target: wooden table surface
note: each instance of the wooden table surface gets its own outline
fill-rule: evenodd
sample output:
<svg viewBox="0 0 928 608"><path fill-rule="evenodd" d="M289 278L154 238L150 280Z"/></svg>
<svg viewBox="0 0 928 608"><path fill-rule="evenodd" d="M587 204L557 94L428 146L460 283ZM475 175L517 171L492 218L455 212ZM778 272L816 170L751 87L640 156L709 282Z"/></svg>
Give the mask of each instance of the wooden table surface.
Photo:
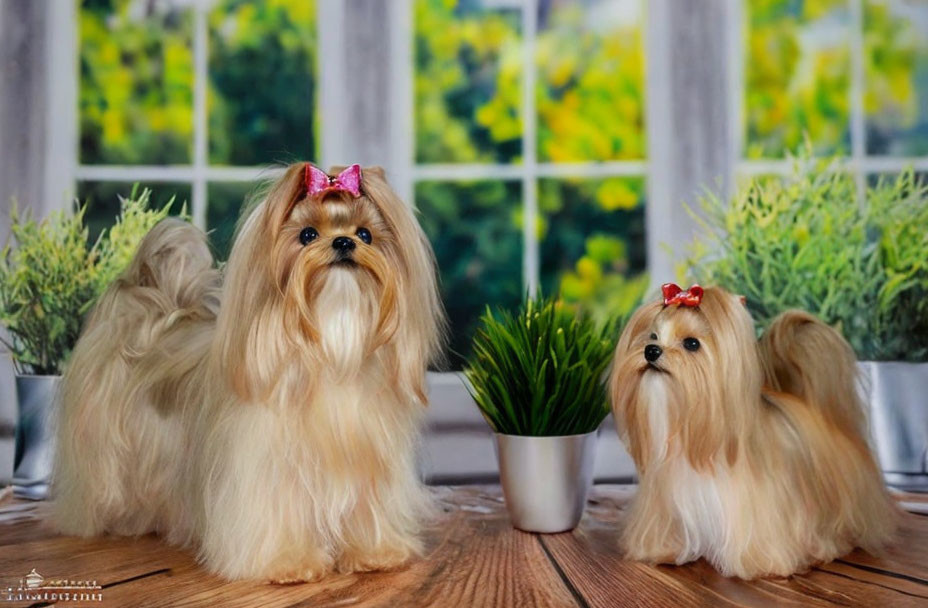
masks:
<svg viewBox="0 0 928 608"><path fill-rule="evenodd" d="M385 606L399 608L414 606L486 607L493 606L761 606L765 605L902 607L928 605L928 515L908 513L905 517L898 545L879 558L857 551L839 560L788 579L770 579L747 582L723 578L703 561L680 567L646 565L622 560L616 548L618 522L634 486L595 486L581 524L574 532L552 535L532 535L511 528L498 487L462 487L433 489L443 514L428 528L427 554L401 571L358 575L334 575L318 583L279 586L246 582L228 583L203 571L189 554L167 546L156 537L80 539L58 536L45 524L48 504L8 500L0 506L0 591L14 585L33 568L48 578L93 579L103 586L101 606L183 606L248 607ZM910 495L904 498L911 509L926 505L924 499ZM24 604L6 603L0 594L0 606Z"/></svg>

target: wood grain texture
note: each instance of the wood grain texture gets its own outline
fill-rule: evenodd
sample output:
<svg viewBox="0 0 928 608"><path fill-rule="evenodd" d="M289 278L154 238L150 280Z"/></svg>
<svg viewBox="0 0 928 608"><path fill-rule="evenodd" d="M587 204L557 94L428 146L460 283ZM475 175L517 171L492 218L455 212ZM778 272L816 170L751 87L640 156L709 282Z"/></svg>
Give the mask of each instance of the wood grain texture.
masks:
<svg viewBox="0 0 928 608"><path fill-rule="evenodd" d="M292 607L303 606L576 606L575 601L535 536L514 530L509 523L499 494L475 488L435 489L439 514L427 533L426 555L399 572L328 577L319 583L282 586L247 582L228 583L201 570L189 553L172 548L151 535L134 539L118 538L82 539L55 536L44 521L49 505L16 501L0 509L0 584L9 585L34 568L47 576L97 580L104 588L104 606L166 606Z"/></svg>
<svg viewBox="0 0 928 608"><path fill-rule="evenodd" d="M624 561L618 551L618 533L624 511L635 490L627 486L596 486L581 525L571 533L547 536L544 540L587 606L754 606L775 605L808 606L928 606L928 517L905 514L898 543L887 551L886 555L876 557L857 550L840 560L792 577L744 581L722 577L704 560L682 566L652 566Z"/></svg>
<svg viewBox="0 0 928 608"><path fill-rule="evenodd" d="M48 504L12 500L0 505L0 587L5 588L34 568L46 576L97 580L104 588L102 606L213 606L248 607L385 606L401 608L416 606L514 606L816 606L928 606L928 517L909 514L905 517L899 543L880 557L858 551L799 576L748 582L721 577L704 560L681 567L646 565L622 560L616 545L623 512L635 489L628 486L596 486L581 525L571 533L538 536L516 531L510 526L498 487L433 488L439 513L427 529L427 554L400 571L329 577L318 583L281 586L247 582L228 583L203 571L190 554L162 543L157 537L82 539L58 536L47 525Z"/></svg>

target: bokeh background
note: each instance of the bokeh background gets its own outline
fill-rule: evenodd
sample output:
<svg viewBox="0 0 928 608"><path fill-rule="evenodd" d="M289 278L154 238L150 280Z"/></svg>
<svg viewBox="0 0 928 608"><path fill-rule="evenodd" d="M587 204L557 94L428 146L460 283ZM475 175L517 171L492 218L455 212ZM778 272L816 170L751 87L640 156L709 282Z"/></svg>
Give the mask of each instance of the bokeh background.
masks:
<svg viewBox="0 0 928 608"><path fill-rule="evenodd" d="M413 0L413 129L415 166L438 168L415 180L412 194L439 261L443 293L453 326L452 359L459 366L478 316L486 305L513 306L523 295L525 256L537 256L539 286L602 317L628 310L648 284L644 216L647 201L646 6L644 0L539 1L533 57L525 61L522 12L510 3L488 0ZM217 0L211 4L205 33L196 31L190 0L83 0L79 2L79 166L184 166L194 163L194 52L197 36L206 36L208 55L208 166L233 168L319 158L318 82L320 61L318 8L314 0ZM745 167L756 173L808 140L817 154L848 153L862 144L864 156L910 158L928 152L928 1L902 0L744 0L743 7L743 140L740 144ZM135 180L153 189L156 203L176 198L175 210L191 198L191 183L161 179L80 180L75 193L89 204L88 217L95 233L113 221L119 194L127 195ZM524 244L524 181L506 178L507 169L522 165L528 149L538 164L618 162L616 174L585 178L538 177L537 184L537 252ZM219 259L227 255L236 219L253 183L237 179L208 182L205 221ZM487 166L486 178L441 178L441 168L458 164ZM534 116L523 115L522 80L530 69L534 76ZM852 141L852 107L856 100L863 105L865 143ZM853 91L852 56L862 55L862 90Z"/></svg>

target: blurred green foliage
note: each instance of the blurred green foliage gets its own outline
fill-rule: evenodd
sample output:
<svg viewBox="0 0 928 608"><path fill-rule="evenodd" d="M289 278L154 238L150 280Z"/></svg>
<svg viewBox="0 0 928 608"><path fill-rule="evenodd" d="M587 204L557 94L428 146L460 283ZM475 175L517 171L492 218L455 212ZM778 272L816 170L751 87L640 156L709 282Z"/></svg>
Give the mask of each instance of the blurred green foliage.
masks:
<svg viewBox="0 0 928 608"><path fill-rule="evenodd" d="M223 0L216 3L209 16L210 61L209 128L210 162L219 164L254 165L276 161L313 160L315 155L317 133L315 124L317 41L315 0Z"/></svg>
<svg viewBox="0 0 928 608"><path fill-rule="evenodd" d="M605 323L611 318L624 316L638 305L648 282L645 273L644 178L608 178L597 180L540 180L538 197L541 286L546 293L558 293L565 302L582 309L598 322Z"/></svg>
<svg viewBox="0 0 928 608"><path fill-rule="evenodd" d="M81 161L87 163L185 163L191 161L193 76L192 13L189 5L162 1L80 0L80 89ZM209 14L209 162L247 165L315 156L319 118L315 116L317 47L315 0L217 0ZM485 6L481 0L414 0L414 89L415 157L419 163L521 163L523 51L520 10ZM647 3L638 0L541 3L533 66L536 74L537 154L541 162L601 161L645 158L643 18ZM846 0L745 0L745 98L746 156L781 157L809 135L817 154L849 149L851 15ZM601 321L635 307L644 288L644 187L641 179L614 178L599 180L539 180L538 225L542 287ZM486 303L508 306L518 301L522 291L521 192L518 184L481 182L468 184L418 183L417 202L440 263L445 296L455 329L454 349L465 353L478 315ZM925 9L900 0L864 0L864 53L867 150L871 153L921 154L928 151L928 112L921 111L928 83L928 36L913 11L925 17ZM209 185L207 219L219 257L224 257L247 188L219 183ZM105 206L116 198L103 192L86 212L94 233L102 229L113 210ZM189 198L189 187L164 184L156 194L175 187Z"/></svg>
<svg viewBox="0 0 928 608"><path fill-rule="evenodd" d="M867 152L871 154L922 155L928 153L928 112L925 105L925 94L928 89L928 3L899 0L866 0L864 4L864 108L867 115Z"/></svg>
<svg viewBox="0 0 928 608"><path fill-rule="evenodd" d="M747 0L745 7L748 23L745 60L746 154L748 158L781 157L802 144L807 133L816 153L825 154L850 150L851 58L852 23L847 0ZM864 106L867 122L867 148L869 153L888 153L896 140L905 137L909 128L928 119L918 116L918 91L928 90L928 77L916 63L928 60L925 32L916 32L917 20L905 12L913 10L903 0L864 0L863 28ZM896 146L896 154L924 153L928 146L909 136L908 145ZM923 125L921 141L928 132L928 125Z"/></svg>
<svg viewBox="0 0 928 608"><path fill-rule="evenodd" d="M808 133L818 152L833 152L838 148L849 149L848 121L850 106L850 38L848 5L846 0L748 0L745 5L748 22L748 35L745 60L746 78L745 82L747 154L749 158L780 157L803 142L804 133Z"/></svg>
<svg viewBox="0 0 928 608"><path fill-rule="evenodd" d="M190 162L193 130L193 79L192 20L189 12L163 3L151 3L153 8L147 15L136 15L130 10L141 5L128 0L81 0L79 15L80 76L79 89L80 159L85 163L124 164L165 164Z"/></svg>
<svg viewBox="0 0 928 608"><path fill-rule="evenodd" d="M82 0L80 4L80 109L82 162L112 164L171 164L191 162L193 127L193 14L189 6L163 1L140 2L131 0ZM208 104L210 162L218 164L249 165L314 158L316 146L315 104L316 88L316 13L314 0L223 0L216 2L209 15L209 81Z"/></svg>
<svg viewBox="0 0 928 608"><path fill-rule="evenodd" d="M569 3L555 5L538 35L535 60L537 73L536 101L538 112L538 156L541 161L561 162L641 159L646 157L644 111L644 55L641 20L626 23L595 12L617 4L636 6L643 11L645 6L635 0L624 0L623 2Z"/></svg>
<svg viewBox="0 0 928 608"><path fill-rule="evenodd" d="M518 162L521 154L522 119L520 111L522 70L520 20L519 11L483 11L479 2L464 0L415 0L415 110L416 160L422 162Z"/></svg>
<svg viewBox="0 0 928 608"><path fill-rule="evenodd" d="M92 242L84 222L84 207L77 207L72 214L59 210L40 222L14 208L11 213L11 240L0 252L0 321L9 333L10 341L7 345L19 373L42 374L59 374L78 337L84 316L97 298L128 264L143 236L170 211L171 202L158 210L149 208L150 191L133 191L131 199L120 199L120 211L112 227Z"/></svg>
<svg viewBox="0 0 928 608"><path fill-rule="evenodd" d="M521 162L521 97L523 52L518 11L487 10L476 0L415 0L415 85L416 157L421 163L487 162ZM541 15L534 66L538 76L535 94L538 111L538 156L541 161L558 162L644 158L645 152L643 112L643 54L640 20L631 23L611 18L597 19L599 9L615 7L615 2L596 2L585 5L564 3ZM539 180L537 233L540 246L541 287L548 293L557 293L575 308L584 308L598 321L625 314L637 304L645 287L643 179L616 178L599 180ZM416 199L439 261L445 298L453 328L452 350L466 355L478 316L486 304L511 308L520 299L522 284L522 226L521 201L505 186L423 183L417 187ZM483 265L492 261L495 266L491 273ZM639 6L638 0L631 0L624 5ZM498 240L508 232L508 243ZM449 231L461 238L448 238Z"/></svg>
<svg viewBox="0 0 928 608"><path fill-rule="evenodd" d="M89 241L94 242L114 224L121 211L123 198L132 199L137 192L147 191L149 203L154 208L164 208L169 202L177 201L169 207L171 215L177 215L187 208L191 193L191 187L189 183L153 182L118 182L82 181L77 184L76 199L85 205L83 224L87 228Z"/></svg>
<svg viewBox="0 0 928 608"><path fill-rule="evenodd" d="M433 246L440 271L440 287L444 303L452 328L449 359L454 368L458 368L470 349L470 343L480 315L487 305L509 308L518 305L523 295L522 268L523 243L520 217L522 195L520 182L480 181L467 183L421 182L416 185L416 198L420 221Z"/></svg>
<svg viewBox="0 0 928 608"><path fill-rule="evenodd" d="M415 0L416 116L418 162L520 162L522 121L520 112L523 52L518 11L487 10L476 0ZM542 18L536 43L535 63L531 67L537 71L536 102L538 113L538 159L555 162L645 158L644 105L644 57L640 22L626 23L616 19L594 20L596 9L609 7L608 1L585 4L558 3ZM624 4L638 6L637 0L625 0Z"/></svg>
<svg viewBox="0 0 928 608"><path fill-rule="evenodd" d="M790 308L806 309L840 330L861 359L928 361L928 192L928 187L908 171L897 177L879 180L866 194L865 204L858 203L855 179L838 160L813 160L808 147L794 162L794 172L788 177L760 177L749 180L728 205L712 197L701 201L705 219L703 235L693 244L687 270L705 284L716 284L747 297L747 306L762 329L768 326L776 315Z"/></svg>
<svg viewBox="0 0 928 608"><path fill-rule="evenodd" d="M616 331L611 324L602 327L583 315L571 310L555 299L537 296L526 301L516 311L486 309L474 339L473 354L468 359L465 371L473 397L491 428L498 433L527 436L559 436L583 434L595 431L609 412L603 378L612 356Z"/></svg>
<svg viewBox="0 0 928 608"><path fill-rule="evenodd" d="M261 191L262 186L247 182L215 182L208 185L208 196L209 202L206 219L209 238L216 259L220 261L226 261L230 253L233 239L238 223L241 210L245 207L253 194Z"/></svg>

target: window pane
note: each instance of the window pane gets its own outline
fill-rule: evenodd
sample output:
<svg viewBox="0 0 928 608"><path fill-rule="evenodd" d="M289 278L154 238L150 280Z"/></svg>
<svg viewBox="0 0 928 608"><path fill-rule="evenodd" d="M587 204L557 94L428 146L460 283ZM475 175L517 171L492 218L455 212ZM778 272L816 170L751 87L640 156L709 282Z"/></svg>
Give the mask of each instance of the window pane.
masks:
<svg viewBox="0 0 928 608"><path fill-rule="evenodd" d="M217 164L246 165L315 158L317 136L313 113L316 103L316 57L317 41L315 0L277 0L273 2L257 2L242 0L220 0L209 15L210 68L209 131L210 161Z"/></svg>
<svg viewBox="0 0 928 608"><path fill-rule="evenodd" d="M520 14L519 10L487 10L480 0L449 2L445 0L415 0L415 106L416 160L425 163L460 162L517 162L521 153L522 122L520 109L522 64L521 55Z"/></svg>
<svg viewBox="0 0 928 608"><path fill-rule="evenodd" d="M850 75L849 48L850 20L847 0L749 0L745 6L749 27L745 61L746 71L746 156L750 158L779 157L801 145L807 133L817 153L832 153L839 150L849 151L849 89Z"/></svg>
<svg viewBox="0 0 928 608"><path fill-rule="evenodd" d="M867 117L867 153L882 154L911 156L928 154L928 4L903 0L868 0L865 4L865 109Z"/></svg>
<svg viewBox="0 0 928 608"><path fill-rule="evenodd" d="M178 3L165 1L133 2L129 0L85 0L79 6L80 83L79 88L80 162L91 164L165 164L190 162L193 130L192 103L193 91L192 20L190 12L179 7Z"/></svg>
<svg viewBox="0 0 928 608"><path fill-rule="evenodd" d="M604 0L586 1L572 0L567 2L543 3L550 8L540 14L536 61L537 68L538 156L540 160L557 162L638 159L645 157L644 102L644 62L642 32L643 7L640 0Z"/></svg>
<svg viewBox="0 0 928 608"><path fill-rule="evenodd" d="M422 182L416 185L416 199L420 221L434 248L439 268L442 297L451 323L451 338L449 358L454 368L460 368L462 357L470 353L470 343L479 317L487 305L511 307L520 303L522 291L522 269L521 184L517 182L483 181L467 183Z"/></svg>
<svg viewBox="0 0 928 608"><path fill-rule="evenodd" d="M603 321L626 313L636 306L647 285L647 280L643 275L646 265L644 201L645 184L643 178L609 178L597 180L565 180L545 179L539 180L539 211L542 219L540 228L541 284L545 293L559 293L565 301L578 304L598 319Z"/></svg>
<svg viewBox="0 0 928 608"><path fill-rule="evenodd" d="M160 209L174 198L170 213L179 216L186 207L187 214L191 211L188 202L191 196L191 184L184 183L142 182L137 185L133 182L80 182L77 186L77 198L82 204L87 203L85 222L89 229L91 242L97 239L103 229L107 229L114 224L120 210L119 197L131 198L134 187L139 194L146 188L152 189L149 205L151 209Z"/></svg>
<svg viewBox="0 0 928 608"><path fill-rule="evenodd" d="M214 251L218 260L226 260L230 252L233 238L239 216L250 195L256 189L255 185L249 182L229 182L225 183L210 183L208 187L207 228Z"/></svg>

